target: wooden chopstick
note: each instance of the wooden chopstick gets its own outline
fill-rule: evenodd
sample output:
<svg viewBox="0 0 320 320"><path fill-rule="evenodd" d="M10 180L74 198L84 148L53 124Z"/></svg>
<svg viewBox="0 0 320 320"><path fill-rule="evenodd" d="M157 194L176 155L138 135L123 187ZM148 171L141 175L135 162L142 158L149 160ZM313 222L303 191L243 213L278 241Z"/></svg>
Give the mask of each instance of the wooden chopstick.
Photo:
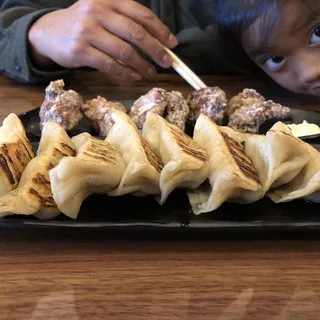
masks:
<svg viewBox="0 0 320 320"><path fill-rule="evenodd" d="M207 87L204 83L192 70L169 49L165 47L166 50L171 57L172 57L173 63L172 67L176 70L175 71L181 75L195 90L198 90L202 88L206 88Z"/></svg>

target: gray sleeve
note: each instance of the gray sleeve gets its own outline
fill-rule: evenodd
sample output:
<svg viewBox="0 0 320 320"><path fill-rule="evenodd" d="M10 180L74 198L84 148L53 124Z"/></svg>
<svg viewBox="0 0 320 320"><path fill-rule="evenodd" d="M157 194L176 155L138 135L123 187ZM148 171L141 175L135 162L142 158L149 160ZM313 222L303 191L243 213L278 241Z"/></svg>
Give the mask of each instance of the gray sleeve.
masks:
<svg viewBox="0 0 320 320"><path fill-rule="evenodd" d="M50 71L38 70L32 63L29 56L28 40L28 32L31 26L38 18L47 13L57 9L50 6L40 5L39 3L46 1L9 1L1 7L0 16L0 71L12 78L20 82L34 83L45 82L66 76L66 75L72 71L63 68L57 67L57 69ZM54 4L56 1L49 1Z"/></svg>

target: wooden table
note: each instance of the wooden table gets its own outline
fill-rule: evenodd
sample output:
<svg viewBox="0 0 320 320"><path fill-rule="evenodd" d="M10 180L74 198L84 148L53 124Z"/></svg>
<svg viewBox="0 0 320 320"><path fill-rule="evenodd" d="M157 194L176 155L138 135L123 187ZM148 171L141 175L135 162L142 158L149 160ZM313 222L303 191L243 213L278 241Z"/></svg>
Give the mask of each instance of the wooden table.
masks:
<svg viewBox="0 0 320 320"><path fill-rule="evenodd" d="M163 234L158 238L140 236L109 235L100 231L70 230L1 229L0 237L0 319L66 319L70 320L87 319L206 319L214 320L267 319L320 319L320 242L316 240L286 240L234 241L210 241L169 237ZM89 99L99 94L111 99L134 99L155 86L168 88L173 87L186 93L191 90L179 77L163 76L151 83L140 83L135 85L123 84L119 87L105 76L94 73L79 73L70 81L69 85ZM23 86L0 76L0 118L4 117L10 112L19 113L41 105L44 86ZM246 87L253 87L273 98L266 88L252 79L211 77L204 80L210 85L219 85L226 90L229 96ZM277 98L293 107L301 107L320 110L317 99L296 98L281 94Z"/></svg>

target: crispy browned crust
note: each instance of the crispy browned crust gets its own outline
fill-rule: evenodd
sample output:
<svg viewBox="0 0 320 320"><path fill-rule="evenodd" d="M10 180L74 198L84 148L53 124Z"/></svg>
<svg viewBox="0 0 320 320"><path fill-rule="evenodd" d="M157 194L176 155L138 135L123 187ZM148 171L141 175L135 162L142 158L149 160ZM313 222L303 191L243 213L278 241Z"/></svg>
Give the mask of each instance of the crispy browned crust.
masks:
<svg viewBox="0 0 320 320"><path fill-rule="evenodd" d="M163 164L159 157L152 151L147 141L139 134L142 146L145 152L147 158L150 164L151 164L160 174L163 168Z"/></svg>
<svg viewBox="0 0 320 320"><path fill-rule="evenodd" d="M20 173L19 182L22 184L16 189L7 194L0 203L1 210L2 209L15 212L15 211L19 207L18 203L21 198L24 201L26 206L26 212L38 211L39 210L47 212L58 212L58 209L53 198L49 174L49 171L54 168L61 158L76 155L76 150L66 143L60 143L43 151L43 156L41 155L33 159L36 162L32 164L30 162L30 158L33 154L30 142L26 140L28 142L19 141L19 151L14 153L18 158L14 160L17 166L17 160L26 161L26 166L30 164L33 170L26 168L23 169L25 176L21 182L20 179L22 172ZM16 144L6 144L4 145L0 145L0 161L2 161L2 166L6 168L9 179L18 181L13 174L19 171L10 169L11 173L9 177L9 168L12 163L12 154L10 160L10 153L15 147L18 148Z"/></svg>
<svg viewBox="0 0 320 320"><path fill-rule="evenodd" d="M20 180L22 173L29 162L34 156L29 142L27 139L25 142L21 139L20 139L13 143L5 143L0 146L0 169L2 172L4 177L13 187L13 188L17 186Z"/></svg>
<svg viewBox="0 0 320 320"><path fill-rule="evenodd" d="M49 171L54 168L54 165L50 162L48 162L46 169Z"/></svg>
<svg viewBox="0 0 320 320"><path fill-rule="evenodd" d="M67 145L63 143L61 143L60 146L60 148L55 147L52 152L51 156L55 157L56 158L61 159L62 157L75 156L77 152L76 151L76 150Z"/></svg>
<svg viewBox="0 0 320 320"><path fill-rule="evenodd" d="M20 139L19 142L20 145L22 150L21 151L22 154L26 153L29 159L32 159L34 156L34 154L31 143L30 142L28 139L22 140L24 139ZM20 150L20 149L21 148L17 149Z"/></svg>
<svg viewBox="0 0 320 320"><path fill-rule="evenodd" d="M10 184L14 185L15 183L15 179L12 173L7 160L1 153L0 155L0 166L2 171L7 178L10 183Z"/></svg>
<svg viewBox="0 0 320 320"><path fill-rule="evenodd" d="M180 148L181 148L183 152L196 159L203 162L206 162L209 158L205 150L203 149L199 146L189 137L175 126L169 124L169 127L172 134Z"/></svg>
<svg viewBox="0 0 320 320"><path fill-rule="evenodd" d="M87 158L89 159L101 161L115 165L117 164L117 161L115 155L117 151L115 147L108 143L104 141L99 140L95 138L91 137L89 143L88 141L85 149L82 154L83 155Z"/></svg>
<svg viewBox="0 0 320 320"><path fill-rule="evenodd" d="M35 177L32 180L33 183L31 188L29 188L28 193L31 197L35 197L37 201L41 206L41 208L45 209L46 208L55 208L56 206L55 202L52 196L51 187L49 179L44 174L38 173L37 173Z"/></svg>
<svg viewBox="0 0 320 320"><path fill-rule="evenodd" d="M250 159L246 156L241 145L234 139L232 138L227 134L221 131L222 136L229 151L235 162L244 175L258 183L260 183L256 172L252 164Z"/></svg>
<svg viewBox="0 0 320 320"><path fill-rule="evenodd" d="M69 156L76 156L76 152L77 153L75 149L74 149L68 145L64 143L61 143L61 147L66 150L67 150L68 157Z"/></svg>
<svg viewBox="0 0 320 320"><path fill-rule="evenodd" d="M39 203L41 209L49 209L56 208L56 205L52 195L51 186L49 178L49 171L55 166L49 160L44 168L48 171L43 172L39 172L35 174L35 175L32 179L32 183L27 191L30 196L31 197L35 198L35 202ZM52 152L51 156L56 158L59 160L64 157L72 156L76 156L76 150L64 143L60 143L59 148L54 148Z"/></svg>

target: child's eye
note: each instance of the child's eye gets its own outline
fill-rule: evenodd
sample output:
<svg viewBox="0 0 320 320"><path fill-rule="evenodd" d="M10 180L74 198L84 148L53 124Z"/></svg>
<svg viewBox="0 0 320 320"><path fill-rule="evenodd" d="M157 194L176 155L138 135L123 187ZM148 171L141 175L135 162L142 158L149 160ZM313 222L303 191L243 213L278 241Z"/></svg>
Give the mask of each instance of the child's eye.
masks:
<svg viewBox="0 0 320 320"><path fill-rule="evenodd" d="M316 28L313 32L310 39L310 44L315 44L320 43L320 26Z"/></svg>
<svg viewBox="0 0 320 320"><path fill-rule="evenodd" d="M284 62L284 58L280 56L274 56L269 58L264 61L265 66L272 71L274 71L280 68Z"/></svg>

